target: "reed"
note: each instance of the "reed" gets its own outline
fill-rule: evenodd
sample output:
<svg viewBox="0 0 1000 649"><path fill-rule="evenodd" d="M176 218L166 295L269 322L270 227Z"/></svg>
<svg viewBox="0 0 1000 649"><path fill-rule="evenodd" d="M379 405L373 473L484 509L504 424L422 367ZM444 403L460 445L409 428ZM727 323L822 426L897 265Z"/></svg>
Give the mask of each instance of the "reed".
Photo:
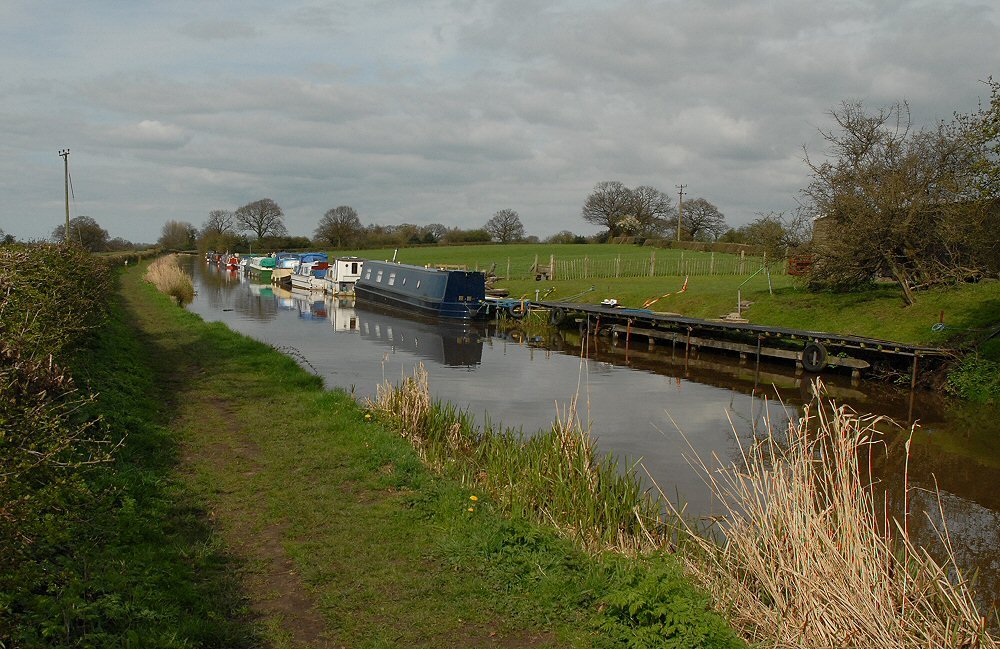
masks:
<svg viewBox="0 0 1000 649"><path fill-rule="evenodd" d="M822 384L815 384L815 397L799 421L790 423L784 436L770 428L747 447L741 444L739 463L726 464L713 457L713 466L698 458L694 462L726 510L721 523L724 544L706 536L697 537L702 550L686 557L690 569L749 641L777 647L899 648L906 647L997 647L997 640L990 635L974 601L970 587L955 562L946 526L938 529L946 560L940 563L908 536L908 496L904 496L901 515L892 517L886 492L871 477L874 454L891 452L876 427L879 419L860 415L821 398ZM903 493L911 489L904 474Z"/></svg>
<svg viewBox="0 0 1000 649"><path fill-rule="evenodd" d="M176 253L155 259L147 269L144 278L163 293L171 296L176 300L178 305L182 305L192 302L194 295L193 280L180 268Z"/></svg>
<svg viewBox="0 0 1000 649"><path fill-rule="evenodd" d="M479 427L463 410L431 400L426 369L421 364L397 386L385 381L366 405L382 420L408 439L426 464L439 473L446 474L485 492L503 513L549 524L590 551L609 550L634 553L659 549L668 544L677 527L662 514L667 510L659 495L644 488L633 466L623 467L613 455L598 456L589 430L578 417L576 400L557 412L552 428L532 436L523 435L523 431L498 427L487 421Z"/></svg>

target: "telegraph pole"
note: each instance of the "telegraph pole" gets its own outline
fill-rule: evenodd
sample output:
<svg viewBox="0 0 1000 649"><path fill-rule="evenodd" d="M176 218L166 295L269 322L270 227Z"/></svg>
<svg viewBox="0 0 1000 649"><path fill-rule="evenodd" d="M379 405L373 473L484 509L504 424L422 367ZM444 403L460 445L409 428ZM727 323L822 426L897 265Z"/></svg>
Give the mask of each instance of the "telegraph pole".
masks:
<svg viewBox="0 0 1000 649"><path fill-rule="evenodd" d="M680 242L681 240L681 231L683 208L683 202L684 188L688 185L682 184L674 186L679 189L678 219L677 230L677 241Z"/></svg>
<svg viewBox="0 0 1000 649"><path fill-rule="evenodd" d="M70 219L69 196L68 157L71 151L67 148L59 151L59 156L63 157L64 161L64 174L65 196L65 209L66 221L64 235L64 243L68 244L70 240Z"/></svg>

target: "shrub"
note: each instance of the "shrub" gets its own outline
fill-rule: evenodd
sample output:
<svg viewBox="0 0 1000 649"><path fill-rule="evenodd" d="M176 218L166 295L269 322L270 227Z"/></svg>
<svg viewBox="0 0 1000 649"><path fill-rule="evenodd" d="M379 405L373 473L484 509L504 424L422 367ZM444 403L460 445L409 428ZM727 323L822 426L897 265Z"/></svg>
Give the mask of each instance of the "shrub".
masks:
<svg viewBox="0 0 1000 649"><path fill-rule="evenodd" d="M1000 362L992 361L975 354L966 357L948 376L946 386L949 393L971 401L991 404L1000 401Z"/></svg>
<svg viewBox="0 0 1000 649"><path fill-rule="evenodd" d="M154 260L148 267L145 277L146 281L152 283L159 291L173 297L179 305L187 304L193 300L194 292L192 279L179 266L176 253Z"/></svg>

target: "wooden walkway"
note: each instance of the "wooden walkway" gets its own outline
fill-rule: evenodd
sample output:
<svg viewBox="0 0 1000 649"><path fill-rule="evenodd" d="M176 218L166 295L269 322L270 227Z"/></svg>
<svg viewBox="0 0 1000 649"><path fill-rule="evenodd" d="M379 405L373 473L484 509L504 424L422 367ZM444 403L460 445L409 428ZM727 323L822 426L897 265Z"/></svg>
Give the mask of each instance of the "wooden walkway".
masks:
<svg viewBox="0 0 1000 649"><path fill-rule="evenodd" d="M906 362L911 373L911 385L915 385L921 358L944 358L952 355L949 350L865 337L751 324L732 320L707 320L645 310L599 305L550 301L533 302L531 307L549 310L551 323L558 326L577 324L588 327L597 334L625 337L628 343L634 338L646 339L651 347L660 342L684 345L687 354L691 348L708 348L737 353L744 359L748 356L766 357L791 361L806 371L818 372L830 367L848 368L854 377L877 364L897 367Z"/></svg>

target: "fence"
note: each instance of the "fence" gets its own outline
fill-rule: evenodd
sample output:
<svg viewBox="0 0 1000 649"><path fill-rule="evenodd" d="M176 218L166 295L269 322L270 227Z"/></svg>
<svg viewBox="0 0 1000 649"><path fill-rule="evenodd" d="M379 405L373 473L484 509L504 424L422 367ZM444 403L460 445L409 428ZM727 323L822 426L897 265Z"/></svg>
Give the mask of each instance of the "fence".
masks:
<svg viewBox="0 0 1000 649"><path fill-rule="evenodd" d="M767 263L766 256L733 255L712 253L696 255L662 256L658 260L654 251L649 257L639 258L632 256L625 258L620 256L610 259L591 259L587 257L562 260L550 257L548 265L535 264L536 274L542 274L551 279L567 280L698 275L723 275L744 276L754 273ZM785 273L784 264L775 264L771 271L774 275Z"/></svg>

